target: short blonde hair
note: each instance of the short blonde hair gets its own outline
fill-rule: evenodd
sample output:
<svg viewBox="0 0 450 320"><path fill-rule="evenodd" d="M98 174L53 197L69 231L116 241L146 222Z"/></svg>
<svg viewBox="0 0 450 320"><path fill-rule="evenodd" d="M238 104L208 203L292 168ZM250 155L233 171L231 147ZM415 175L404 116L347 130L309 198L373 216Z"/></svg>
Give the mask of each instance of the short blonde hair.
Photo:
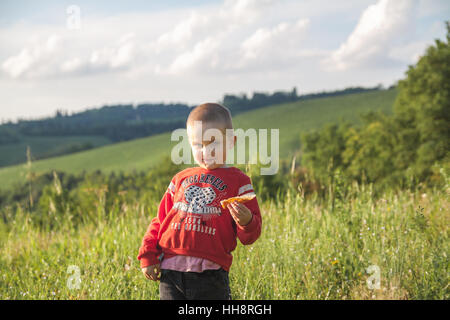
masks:
<svg viewBox="0 0 450 320"><path fill-rule="evenodd" d="M204 103L194 108L190 113L187 120L187 126L192 125L194 121L210 122L214 122L222 125L223 123L223 128L228 129L232 129L233 127L232 122L232 118L229 109L224 106L217 103Z"/></svg>

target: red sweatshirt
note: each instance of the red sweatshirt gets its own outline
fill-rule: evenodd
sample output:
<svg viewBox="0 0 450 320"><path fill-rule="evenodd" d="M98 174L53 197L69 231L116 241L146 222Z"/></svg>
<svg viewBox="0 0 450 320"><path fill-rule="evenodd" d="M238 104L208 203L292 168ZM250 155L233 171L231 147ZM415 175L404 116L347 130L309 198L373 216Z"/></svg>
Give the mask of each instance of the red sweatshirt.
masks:
<svg viewBox="0 0 450 320"><path fill-rule="evenodd" d="M236 223L227 209L223 209L220 204L221 200L232 197L254 192L250 178L238 168L232 167L209 170L199 167L192 167L177 173L172 180L160 203L157 216L152 220L143 239L138 256L142 268L159 263L158 258L162 252L166 258L176 255L186 255L208 259L222 266L228 272L233 261L231 253L237 245L236 236L243 245L253 244L260 235L262 222L260 211L256 197L244 204L252 213L252 220L245 226L241 226Z"/></svg>

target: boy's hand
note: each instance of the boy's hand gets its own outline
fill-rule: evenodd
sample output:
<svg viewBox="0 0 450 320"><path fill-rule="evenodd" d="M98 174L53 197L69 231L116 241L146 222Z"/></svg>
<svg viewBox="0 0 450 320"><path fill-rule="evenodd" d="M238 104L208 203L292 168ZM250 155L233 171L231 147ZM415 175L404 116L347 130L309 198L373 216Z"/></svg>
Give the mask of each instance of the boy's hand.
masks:
<svg viewBox="0 0 450 320"><path fill-rule="evenodd" d="M160 280L160 264L154 264L156 265L149 266L141 269L144 274L146 278L155 281Z"/></svg>
<svg viewBox="0 0 450 320"><path fill-rule="evenodd" d="M245 226L245 225L249 224L252 219L252 213L244 204L234 201L232 203L227 205L228 210L229 209L230 213L235 221L237 223L241 226Z"/></svg>

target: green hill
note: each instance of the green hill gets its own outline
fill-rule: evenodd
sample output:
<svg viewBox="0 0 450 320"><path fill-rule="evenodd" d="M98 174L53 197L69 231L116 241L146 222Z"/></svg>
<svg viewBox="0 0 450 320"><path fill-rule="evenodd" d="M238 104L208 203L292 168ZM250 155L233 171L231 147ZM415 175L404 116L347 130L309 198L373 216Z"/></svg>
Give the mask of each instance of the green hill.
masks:
<svg viewBox="0 0 450 320"><path fill-rule="evenodd" d="M340 119L344 119L355 124L359 123L358 114L373 110L380 110L386 113L391 113L396 93L395 89L369 92L334 97L321 98L265 107L237 115L233 120L234 127L246 129L251 128L275 128L280 130L280 158L290 158L300 146L300 133L322 127L325 123L336 123ZM170 155L171 149L177 142L170 142L170 132L145 138L110 145L68 155L36 161L32 163L32 171L38 174L52 169L75 173L83 171L93 171L99 169L106 172L115 171L144 170L158 163L163 157ZM7 188L17 182L25 182L27 169L25 164L0 168L0 188Z"/></svg>
<svg viewBox="0 0 450 320"><path fill-rule="evenodd" d="M54 157L60 156L60 155L102 146L112 143L108 138L100 136L51 136L47 137L43 136L28 136L20 139L20 141L15 143L0 145L0 154L5 156L0 157L0 167L13 165L23 163L27 161L26 151L28 146L31 148L33 160L36 155L37 155L39 159Z"/></svg>

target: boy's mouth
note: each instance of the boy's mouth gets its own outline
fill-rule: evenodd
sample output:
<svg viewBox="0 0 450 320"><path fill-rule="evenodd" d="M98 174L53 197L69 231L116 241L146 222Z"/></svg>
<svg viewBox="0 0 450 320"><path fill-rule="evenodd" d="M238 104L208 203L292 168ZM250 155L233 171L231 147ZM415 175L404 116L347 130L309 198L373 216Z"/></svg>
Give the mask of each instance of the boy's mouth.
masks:
<svg viewBox="0 0 450 320"><path fill-rule="evenodd" d="M213 160L203 160L204 164L207 165L211 165L215 164L215 161Z"/></svg>

